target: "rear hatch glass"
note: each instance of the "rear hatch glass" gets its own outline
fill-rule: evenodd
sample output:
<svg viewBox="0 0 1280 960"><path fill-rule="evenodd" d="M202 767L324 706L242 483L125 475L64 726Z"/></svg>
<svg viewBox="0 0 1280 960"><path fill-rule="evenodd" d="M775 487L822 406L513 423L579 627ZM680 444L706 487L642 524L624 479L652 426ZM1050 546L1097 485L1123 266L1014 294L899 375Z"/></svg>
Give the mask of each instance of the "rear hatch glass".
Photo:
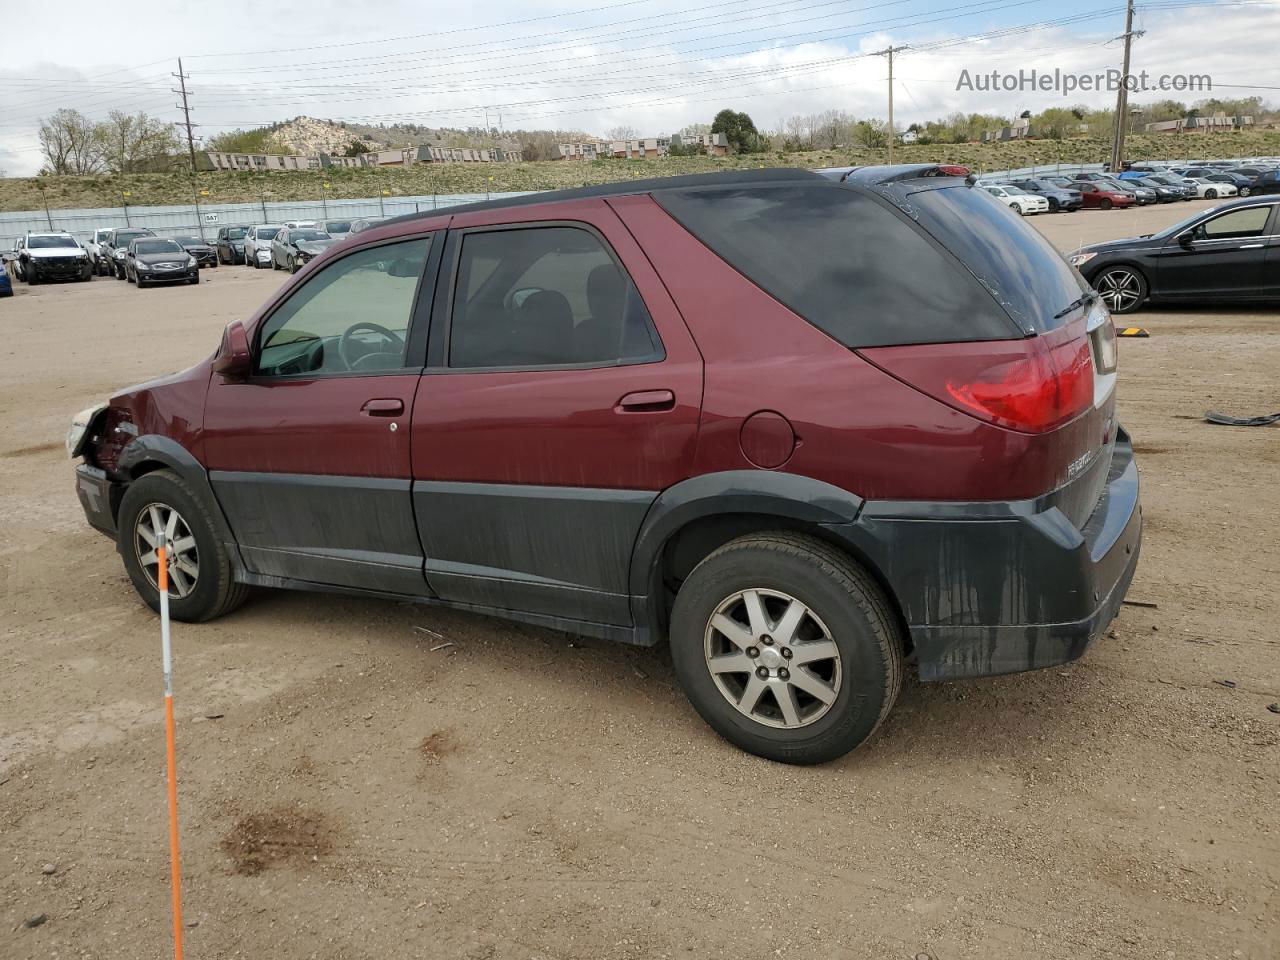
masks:
<svg viewBox="0 0 1280 960"><path fill-rule="evenodd" d="M886 201L865 192L833 183L810 183L654 190L653 198L682 225L738 271L789 308L848 348L1011 339L1023 334L961 263Z"/></svg>
<svg viewBox="0 0 1280 960"><path fill-rule="evenodd" d="M919 224L964 263L1027 334L1053 330L1079 315L1076 311L1057 316L1087 291L1087 285L1040 232L981 190L960 186L922 190L908 195L906 202L919 217Z"/></svg>

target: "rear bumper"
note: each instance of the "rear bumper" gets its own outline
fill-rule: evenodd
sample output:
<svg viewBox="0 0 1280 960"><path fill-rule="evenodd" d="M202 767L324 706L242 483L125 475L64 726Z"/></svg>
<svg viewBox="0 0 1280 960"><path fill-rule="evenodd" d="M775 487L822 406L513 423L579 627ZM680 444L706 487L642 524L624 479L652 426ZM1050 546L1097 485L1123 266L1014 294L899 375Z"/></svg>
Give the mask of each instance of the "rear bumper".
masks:
<svg viewBox="0 0 1280 960"><path fill-rule="evenodd" d="M1079 658L1094 639L1103 634L1120 608L1139 561L1142 525L1138 473L1129 436L1119 431L1105 487L1090 518L1077 528L1050 498L1028 501L968 503L868 502L856 522L829 528L878 568L897 600L912 641L922 681L1014 673L1057 665Z"/></svg>

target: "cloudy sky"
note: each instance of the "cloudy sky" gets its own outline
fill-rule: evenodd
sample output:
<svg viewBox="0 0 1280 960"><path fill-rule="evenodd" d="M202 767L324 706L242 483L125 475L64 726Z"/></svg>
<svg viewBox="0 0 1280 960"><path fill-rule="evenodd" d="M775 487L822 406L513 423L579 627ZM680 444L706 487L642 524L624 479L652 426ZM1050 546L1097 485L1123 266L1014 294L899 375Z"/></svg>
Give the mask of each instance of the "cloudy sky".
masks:
<svg viewBox="0 0 1280 960"><path fill-rule="evenodd" d="M551 127L600 133L625 124L648 136L672 132L728 106L747 111L761 128L775 129L787 115L839 108L860 116L885 116L886 63L871 53L892 44L911 47L895 58L895 118L900 126L959 110L1008 113L1057 105L1114 103L1114 94L956 89L960 75L1037 69L1092 74L1119 66L1123 0L621 0L493 0L485 4L342 0L141 8L118 4L119 16L105 16L102 2L63 1L24 6L22 16L6 16L0 40L0 169L12 176L33 174L41 163L35 134L40 117L66 105L97 119L118 108L177 120L172 73L183 58L202 135L304 115L320 118L462 126L502 123L505 128ZM1153 75L1209 74L1219 97L1257 95L1280 102L1280 0L1196 3L1185 0L1156 0L1138 5L1134 66Z"/></svg>

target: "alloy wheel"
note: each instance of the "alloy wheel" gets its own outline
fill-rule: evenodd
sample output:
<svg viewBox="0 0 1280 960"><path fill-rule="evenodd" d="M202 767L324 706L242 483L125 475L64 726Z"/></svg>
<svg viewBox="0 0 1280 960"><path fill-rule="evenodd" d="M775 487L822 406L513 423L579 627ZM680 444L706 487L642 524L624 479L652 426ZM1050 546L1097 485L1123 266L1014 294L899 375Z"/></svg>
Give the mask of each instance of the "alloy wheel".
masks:
<svg viewBox="0 0 1280 960"><path fill-rule="evenodd" d="M1099 279L1098 290L1112 312L1122 312L1136 304L1141 294L1141 286L1138 277L1130 270L1122 268L1104 272Z"/></svg>
<svg viewBox="0 0 1280 960"><path fill-rule="evenodd" d="M826 715L838 697L842 678L841 652L825 624L805 603L783 592L763 589L748 589L733 593L716 607L705 629L704 652L706 666L722 696L741 714L767 726L790 729L808 726Z"/></svg>
<svg viewBox="0 0 1280 960"><path fill-rule="evenodd" d="M157 547L163 532L168 550L169 596L174 599L186 598L195 588L199 577L199 557L194 535L183 517L169 505L154 502L147 505L138 513L134 528L134 547L142 570L153 588L158 589L158 564Z"/></svg>

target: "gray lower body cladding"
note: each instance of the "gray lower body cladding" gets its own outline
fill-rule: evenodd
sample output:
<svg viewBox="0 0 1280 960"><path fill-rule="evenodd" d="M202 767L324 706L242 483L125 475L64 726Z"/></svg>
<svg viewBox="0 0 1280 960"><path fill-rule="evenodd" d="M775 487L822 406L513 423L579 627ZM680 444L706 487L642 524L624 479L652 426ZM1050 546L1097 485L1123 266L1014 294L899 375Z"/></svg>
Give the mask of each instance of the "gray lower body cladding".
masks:
<svg viewBox="0 0 1280 960"><path fill-rule="evenodd" d="M967 504L868 502L854 524L826 526L828 531L874 564L897 600L916 655L922 681L1022 672L1075 660L1106 629L1120 607L1136 569L1141 543L1142 523L1137 469L1128 435L1120 432L1093 512L1077 526L1065 512L1074 506L1070 493L1053 501Z"/></svg>

